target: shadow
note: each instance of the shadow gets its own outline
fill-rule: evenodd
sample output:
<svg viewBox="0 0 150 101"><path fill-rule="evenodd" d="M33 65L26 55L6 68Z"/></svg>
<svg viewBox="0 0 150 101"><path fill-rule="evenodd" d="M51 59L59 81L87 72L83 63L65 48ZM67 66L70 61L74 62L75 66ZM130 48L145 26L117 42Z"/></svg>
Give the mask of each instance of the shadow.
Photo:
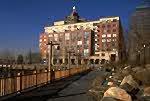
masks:
<svg viewBox="0 0 150 101"><path fill-rule="evenodd" d="M61 96L57 95L59 96L52 96L51 99L59 98L66 97L75 96L79 95L86 94L86 92L81 92L83 93L78 93L66 95Z"/></svg>
<svg viewBox="0 0 150 101"><path fill-rule="evenodd" d="M59 96L59 92L66 88L74 82L78 80L82 77L88 74L90 72L86 72L82 73L79 73L81 74L70 76L72 77L65 78L65 79L53 82L53 84L46 85L42 87L40 87L30 91L22 93L19 95L14 96L5 100L2 101L47 101L48 99L55 98L63 97L74 96L78 95L85 94L85 92L77 94L71 94L63 96Z"/></svg>

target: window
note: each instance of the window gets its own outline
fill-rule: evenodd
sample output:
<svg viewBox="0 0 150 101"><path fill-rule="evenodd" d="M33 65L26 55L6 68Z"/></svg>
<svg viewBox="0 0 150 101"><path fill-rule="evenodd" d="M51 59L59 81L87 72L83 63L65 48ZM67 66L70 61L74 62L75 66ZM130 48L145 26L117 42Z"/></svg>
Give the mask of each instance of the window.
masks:
<svg viewBox="0 0 150 101"><path fill-rule="evenodd" d="M54 41L58 41L58 34L54 34Z"/></svg>
<svg viewBox="0 0 150 101"><path fill-rule="evenodd" d="M46 41L46 39L43 40Z"/></svg>
<svg viewBox="0 0 150 101"><path fill-rule="evenodd" d="M65 33L65 40L69 40L69 33Z"/></svg>
<svg viewBox="0 0 150 101"><path fill-rule="evenodd" d="M102 39L102 42L106 42L106 39Z"/></svg>
<svg viewBox="0 0 150 101"><path fill-rule="evenodd" d="M101 56L105 56L105 53L101 53Z"/></svg>
<svg viewBox="0 0 150 101"><path fill-rule="evenodd" d="M106 20L102 20L102 23L106 23Z"/></svg>
<svg viewBox="0 0 150 101"><path fill-rule="evenodd" d="M103 33L107 33L106 32L105 28L104 30L102 30Z"/></svg>
<svg viewBox="0 0 150 101"><path fill-rule="evenodd" d="M93 23L93 26L97 26L99 24L97 23Z"/></svg>
<svg viewBox="0 0 150 101"><path fill-rule="evenodd" d="M117 19L113 19L113 22L117 22Z"/></svg>
<svg viewBox="0 0 150 101"><path fill-rule="evenodd" d="M87 22L86 27L90 27L90 23L88 23Z"/></svg>
<svg viewBox="0 0 150 101"><path fill-rule="evenodd" d="M84 56L88 56L89 50L88 49L84 49Z"/></svg>
<svg viewBox="0 0 150 101"><path fill-rule="evenodd" d="M97 30L95 29L97 28L93 28L93 31Z"/></svg>
<svg viewBox="0 0 150 101"><path fill-rule="evenodd" d="M52 33L51 35L50 33L49 37L53 37Z"/></svg>
<svg viewBox="0 0 150 101"><path fill-rule="evenodd" d="M116 37L116 34L113 34L113 37Z"/></svg>
<svg viewBox="0 0 150 101"><path fill-rule="evenodd" d="M104 34L103 33L102 38L106 37L106 34Z"/></svg>
<svg viewBox="0 0 150 101"><path fill-rule="evenodd" d="M108 26L107 24L107 28L110 28L111 27L110 23Z"/></svg>
<svg viewBox="0 0 150 101"><path fill-rule="evenodd" d="M68 26L68 29L71 29L71 26Z"/></svg>
<svg viewBox="0 0 150 101"><path fill-rule="evenodd" d="M63 34L60 34L59 40L62 41L63 37Z"/></svg>
<svg viewBox="0 0 150 101"><path fill-rule="evenodd" d="M108 23L112 22L110 21L112 20L107 20Z"/></svg>
<svg viewBox="0 0 150 101"><path fill-rule="evenodd" d="M113 24L113 27L117 27L117 24Z"/></svg>
<svg viewBox="0 0 150 101"><path fill-rule="evenodd" d="M110 33L110 30L107 30L108 33Z"/></svg>
<svg viewBox="0 0 150 101"><path fill-rule="evenodd" d="M111 34L107 34L107 37L111 37Z"/></svg>
<svg viewBox="0 0 150 101"><path fill-rule="evenodd" d="M83 29L83 27L84 26L80 25L80 29Z"/></svg>
<svg viewBox="0 0 150 101"><path fill-rule="evenodd" d="M117 39L112 39L113 42L117 41L115 40Z"/></svg>
<svg viewBox="0 0 150 101"><path fill-rule="evenodd" d="M78 45L82 45L82 41L78 41Z"/></svg>
<svg viewBox="0 0 150 101"><path fill-rule="evenodd" d="M113 32L116 32L116 29L113 29Z"/></svg>
<svg viewBox="0 0 150 101"><path fill-rule="evenodd" d="M74 25L74 28L77 28L77 25Z"/></svg>
<svg viewBox="0 0 150 101"><path fill-rule="evenodd" d="M105 25L102 25L102 28L105 28Z"/></svg>
<svg viewBox="0 0 150 101"><path fill-rule="evenodd" d="M80 31L78 34L78 40L81 40L82 36L82 33Z"/></svg>
<svg viewBox="0 0 150 101"><path fill-rule="evenodd" d="M107 39L107 42L111 42L111 39Z"/></svg>
<svg viewBox="0 0 150 101"><path fill-rule="evenodd" d="M42 39L40 39L40 42L42 42Z"/></svg>
<svg viewBox="0 0 150 101"><path fill-rule="evenodd" d="M52 41L53 37L53 35L51 33L49 36L49 41Z"/></svg>

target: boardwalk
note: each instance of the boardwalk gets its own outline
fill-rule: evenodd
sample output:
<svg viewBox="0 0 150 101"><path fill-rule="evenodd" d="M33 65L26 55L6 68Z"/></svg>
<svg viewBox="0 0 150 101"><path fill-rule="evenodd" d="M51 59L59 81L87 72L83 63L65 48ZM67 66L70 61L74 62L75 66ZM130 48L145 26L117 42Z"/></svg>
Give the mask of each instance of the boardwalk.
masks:
<svg viewBox="0 0 150 101"><path fill-rule="evenodd" d="M93 71L86 75L84 74L74 76L71 78L67 78L61 81L56 82L53 84L38 88L38 89L28 92L22 94L8 99L3 101L87 101L88 99L86 93L88 90L92 81L93 81L96 76L96 75L103 74L99 71Z"/></svg>

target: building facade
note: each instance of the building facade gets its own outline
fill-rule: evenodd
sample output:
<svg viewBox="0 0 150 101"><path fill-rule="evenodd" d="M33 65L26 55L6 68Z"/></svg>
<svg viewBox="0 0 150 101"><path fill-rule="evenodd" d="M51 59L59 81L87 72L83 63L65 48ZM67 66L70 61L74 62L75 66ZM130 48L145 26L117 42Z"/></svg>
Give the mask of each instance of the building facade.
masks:
<svg viewBox="0 0 150 101"><path fill-rule="evenodd" d="M54 22L54 26L51 26L45 27L45 32L40 35L40 41L39 45L42 57L46 59L49 52L49 46L47 45L48 41L52 41L54 43L59 43L59 45L57 45L53 46L53 53L52 51L53 57L53 64L58 63L67 63L69 59L73 65L75 63L77 62L81 64L83 64L89 62L98 64L101 63L105 63L105 61L117 61L123 57L123 53L125 49L124 44L124 42L122 30L120 19L119 17L112 17L100 18L99 20L93 21L88 21L87 22L85 18L80 18L80 17L74 7L72 12L71 15L66 17L64 21L62 21Z"/></svg>

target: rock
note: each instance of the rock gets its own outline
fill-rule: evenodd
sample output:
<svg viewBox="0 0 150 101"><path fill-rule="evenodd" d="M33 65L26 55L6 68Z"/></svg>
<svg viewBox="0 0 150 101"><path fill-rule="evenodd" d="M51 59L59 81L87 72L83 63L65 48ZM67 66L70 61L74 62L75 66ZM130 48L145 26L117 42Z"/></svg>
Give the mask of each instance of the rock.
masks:
<svg viewBox="0 0 150 101"><path fill-rule="evenodd" d="M144 90L144 96L150 96L150 87L146 87Z"/></svg>
<svg viewBox="0 0 150 101"><path fill-rule="evenodd" d="M131 69L133 70L131 71L136 72L140 71L144 68L140 67L135 67Z"/></svg>
<svg viewBox="0 0 150 101"><path fill-rule="evenodd" d="M125 76L120 85L122 85L126 83L127 83L133 87L134 88L138 88L139 86L137 82L133 79L132 75L127 75L129 76Z"/></svg>
<svg viewBox="0 0 150 101"><path fill-rule="evenodd" d="M134 78L141 84L144 86L150 86L150 70L143 70L139 71L134 74Z"/></svg>
<svg viewBox="0 0 150 101"><path fill-rule="evenodd" d="M150 101L150 96L144 96L142 97L141 97L137 100L140 101Z"/></svg>
<svg viewBox="0 0 150 101"><path fill-rule="evenodd" d="M104 93L104 97L110 97L118 99L124 101L132 101L131 96L124 90L118 87L111 87Z"/></svg>
<svg viewBox="0 0 150 101"><path fill-rule="evenodd" d="M121 101L121 100L110 97L104 97L99 101Z"/></svg>

